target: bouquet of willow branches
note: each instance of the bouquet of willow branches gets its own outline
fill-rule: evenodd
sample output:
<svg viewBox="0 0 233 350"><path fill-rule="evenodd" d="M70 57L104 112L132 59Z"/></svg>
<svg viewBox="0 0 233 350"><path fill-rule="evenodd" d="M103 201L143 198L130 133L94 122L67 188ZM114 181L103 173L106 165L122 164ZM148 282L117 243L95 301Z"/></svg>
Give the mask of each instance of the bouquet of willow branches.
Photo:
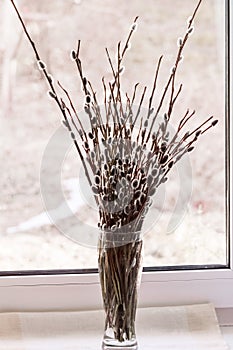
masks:
<svg viewBox="0 0 233 350"><path fill-rule="evenodd" d="M39 68L43 73L49 85L49 95L57 104L63 118L62 122L69 132L82 162L88 182L92 189L99 213L99 221L98 225L102 232L108 234L107 238L101 239L100 244L99 262L101 283L105 309L107 315L106 328L110 327L114 329L115 338L121 342L132 337L135 333L134 325L127 320L132 319L136 311L136 284L134 276L138 274L140 266L142 242L136 234L142 230L144 218L152 202L152 198L159 186L167 181L169 172L172 168L181 158L194 149L195 144L203 134L218 122L211 116L200 125L190 131L186 130L188 121L195 116L195 111L186 110L181 117L176 131L172 134L169 130L170 123L174 106L182 90L182 83L177 88L175 83L177 72L185 45L193 30L194 19L202 0L199 1L192 15L189 19L184 35L178 39L178 48L175 61L169 75L160 99L155 107L153 100L163 56L160 57L156 67L154 81L147 104L147 109L143 108L146 91L145 87L141 94L139 106L135 106L135 101L138 91L138 84L134 85L133 95L123 94L121 86L121 76L124 70L123 61L126 53L130 46L130 40L137 27L138 16L135 18L125 43L118 42L116 64L106 47L107 59L110 65L112 73L112 80L107 82L102 78L104 101L99 102L97 94L83 71L80 55L80 40L76 50L71 51L71 58L75 62L82 85L85 101L84 109L89 121L89 130L86 129L66 89L59 82L58 84L67 98L59 97L56 86L37 50L13 1L11 0L20 20L26 35L29 40L34 51ZM127 233L127 239L122 239L122 233ZM161 120L161 111L165 111Z"/></svg>

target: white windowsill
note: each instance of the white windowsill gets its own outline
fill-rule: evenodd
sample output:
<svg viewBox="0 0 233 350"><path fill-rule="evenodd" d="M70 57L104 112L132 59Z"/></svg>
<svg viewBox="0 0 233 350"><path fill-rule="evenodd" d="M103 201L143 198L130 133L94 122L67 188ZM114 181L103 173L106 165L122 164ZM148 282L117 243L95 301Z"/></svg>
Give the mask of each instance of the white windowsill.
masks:
<svg viewBox="0 0 233 350"><path fill-rule="evenodd" d="M233 350L233 326L225 326L220 327L221 329L221 331L228 346L229 346L229 350Z"/></svg>
<svg viewBox="0 0 233 350"><path fill-rule="evenodd" d="M3 331L4 336L2 340L0 331L0 348L15 350L19 348L22 341L28 350L40 349L45 350L60 350L69 349L96 350L101 349L101 342L103 333L104 315L102 310L87 312L51 313L20 314L9 314L11 319L6 322L7 325ZM204 308L200 305L194 305L194 313L192 306L176 307L139 309L137 319L137 334L139 345L139 349L148 350L160 349L178 349L183 348L188 349L206 349L207 344L209 349L225 349L219 329L217 325L216 318L213 307L203 304ZM229 350L233 350L233 326L220 327L221 332ZM3 318L2 326L7 319ZM20 329L21 333L17 333L16 329ZM0 315L0 326L1 324L1 313ZM12 324L15 328L12 331Z"/></svg>
<svg viewBox="0 0 233 350"><path fill-rule="evenodd" d="M102 307L101 293L100 288L98 274L74 275L35 276L3 277L0 280L0 312L11 312L71 310L96 310ZM139 307L148 307L170 305L178 305L208 303L212 303L216 309L233 309L233 300L232 296L233 284L233 270L219 270L215 271L181 271L177 272L143 273L140 290ZM233 312L224 315L228 321L221 321L221 325L229 324L233 325Z"/></svg>

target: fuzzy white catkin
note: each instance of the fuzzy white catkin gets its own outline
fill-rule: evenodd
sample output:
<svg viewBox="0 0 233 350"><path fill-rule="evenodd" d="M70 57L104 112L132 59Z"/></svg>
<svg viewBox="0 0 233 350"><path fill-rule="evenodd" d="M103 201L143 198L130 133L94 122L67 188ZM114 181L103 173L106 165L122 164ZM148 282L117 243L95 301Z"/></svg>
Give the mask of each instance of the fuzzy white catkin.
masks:
<svg viewBox="0 0 233 350"><path fill-rule="evenodd" d="M48 74L48 78L51 84L55 83L54 82L53 76L50 74Z"/></svg>
<svg viewBox="0 0 233 350"><path fill-rule="evenodd" d="M189 18L188 16L187 23L189 26L190 24L191 20L193 25L194 23L194 21L192 21L192 16L190 16Z"/></svg>
<svg viewBox="0 0 233 350"><path fill-rule="evenodd" d="M183 40L180 36L177 40L177 46L180 47L181 47L183 43Z"/></svg>
<svg viewBox="0 0 233 350"><path fill-rule="evenodd" d="M71 60L75 61L77 57L76 54L77 53L73 50L71 50L70 55Z"/></svg>
<svg viewBox="0 0 233 350"><path fill-rule="evenodd" d="M129 50L131 49L131 44L132 43L128 42L126 49Z"/></svg>
<svg viewBox="0 0 233 350"><path fill-rule="evenodd" d="M187 32L189 35L193 34L194 31L194 27L193 26L189 28Z"/></svg>
<svg viewBox="0 0 233 350"><path fill-rule="evenodd" d="M125 70L125 67L123 65L119 70L119 74L123 74Z"/></svg>
<svg viewBox="0 0 233 350"><path fill-rule="evenodd" d="M48 97L51 99L52 99L56 98L56 94L52 91L51 90L47 92Z"/></svg>
<svg viewBox="0 0 233 350"><path fill-rule="evenodd" d="M173 66L170 71L171 75L172 74L175 72L176 68L177 67Z"/></svg>
<svg viewBox="0 0 233 350"><path fill-rule="evenodd" d="M182 54L179 59L180 62L182 62L184 58L184 56Z"/></svg>
<svg viewBox="0 0 233 350"><path fill-rule="evenodd" d="M46 69L46 65L42 60L38 60L37 63L39 69L41 70L45 70Z"/></svg>
<svg viewBox="0 0 233 350"><path fill-rule="evenodd" d="M137 29L137 25L138 27L137 23L133 23L132 27L131 25L131 30L136 31Z"/></svg>

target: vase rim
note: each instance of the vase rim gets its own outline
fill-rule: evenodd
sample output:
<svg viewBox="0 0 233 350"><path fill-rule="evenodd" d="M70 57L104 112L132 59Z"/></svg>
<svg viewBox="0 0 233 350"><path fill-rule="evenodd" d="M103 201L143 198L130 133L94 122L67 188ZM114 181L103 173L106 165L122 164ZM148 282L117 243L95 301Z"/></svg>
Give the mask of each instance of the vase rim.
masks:
<svg viewBox="0 0 233 350"><path fill-rule="evenodd" d="M142 240L142 231L129 232L115 231L114 232L110 230L100 230L100 235L99 239L103 242L103 246L106 248L116 247L121 246Z"/></svg>

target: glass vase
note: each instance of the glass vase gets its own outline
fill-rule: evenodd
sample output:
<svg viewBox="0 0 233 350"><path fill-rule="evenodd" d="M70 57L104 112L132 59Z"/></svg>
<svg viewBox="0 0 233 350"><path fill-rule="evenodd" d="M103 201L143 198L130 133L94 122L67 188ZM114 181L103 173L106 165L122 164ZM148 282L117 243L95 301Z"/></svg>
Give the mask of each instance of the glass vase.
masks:
<svg viewBox="0 0 233 350"><path fill-rule="evenodd" d="M138 289L141 280L142 262L142 254L143 242L141 232L126 233L122 232L113 232L101 231L99 239L99 256L98 261L100 282L102 291L102 295L105 314L105 323L103 340L102 345L103 350L117 349L132 350L138 349L135 327L135 321L137 306Z"/></svg>

